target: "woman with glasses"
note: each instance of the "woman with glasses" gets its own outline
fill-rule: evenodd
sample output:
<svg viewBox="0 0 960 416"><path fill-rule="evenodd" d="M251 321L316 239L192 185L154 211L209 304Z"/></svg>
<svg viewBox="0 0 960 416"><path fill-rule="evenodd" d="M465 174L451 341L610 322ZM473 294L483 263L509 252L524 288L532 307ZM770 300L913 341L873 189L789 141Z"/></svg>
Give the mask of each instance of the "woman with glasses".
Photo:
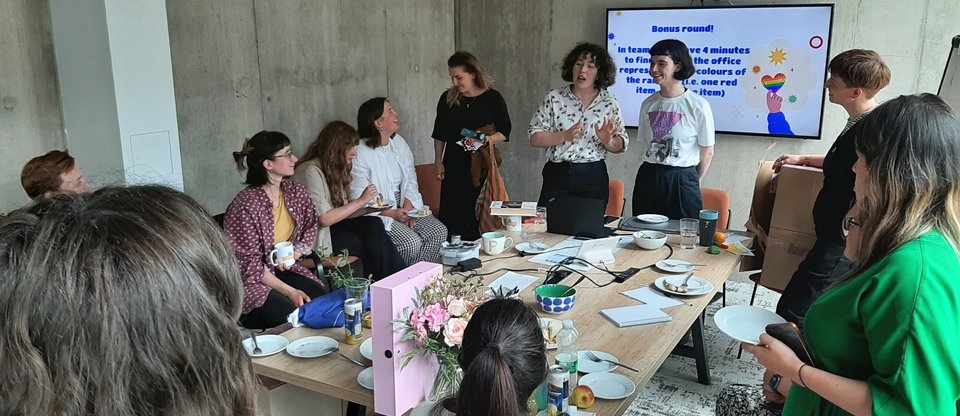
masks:
<svg viewBox="0 0 960 416"><path fill-rule="evenodd" d="M431 215L411 215L411 211L424 209L423 200L419 191L412 152L403 137L399 135L399 116L392 103L384 97L375 97L364 102L358 110L358 132L362 142L358 147L351 171L353 178L350 184L350 198L358 199L370 184L375 185L381 196L378 201L391 208L378 213L387 232L406 264L410 265L422 261L433 261L438 258L442 242L447 239L447 227Z"/></svg>
<svg viewBox="0 0 960 416"><path fill-rule="evenodd" d="M903 96L880 105L858 123L860 127L854 134L856 161L853 167L857 208L843 223L846 230L859 234L855 266L812 304L807 314L804 335L816 362L814 366L804 364L788 346L766 334L760 336L760 345L742 345L745 350L755 355L762 366L794 383L785 402L784 414L801 414L954 415L960 402L960 286L958 282L960 235L960 150L960 117L940 98L929 93L913 96Z"/></svg>
<svg viewBox="0 0 960 416"><path fill-rule="evenodd" d="M889 69L877 53L869 50L856 49L843 52L832 59L829 66L830 76L825 85L831 102L842 106L848 115L847 124L826 155L782 155L775 161L773 168L777 173L785 165L799 165L823 168L824 185L815 202L812 214L815 226L816 242L794 274L777 305L777 313L786 319L802 327L807 309L820 294L838 278L853 266L843 255L845 244L840 225L844 216L854 203L854 176L851 169L856 159L853 140L860 121L877 105L876 94L889 84L891 76Z"/></svg>
<svg viewBox="0 0 960 416"><path fill-rule="evenodd" d="M328 291L319 278L309 270L315 266L313 260L303 257L311 253L318 232L315 206L309 192L303 185L284 179L293 175L297 157L293 154L289 138L281 132L261 131L245 142L241 151L232 153L240 171L246 162L246 188L237 195L228 207L224 221L224 229L231 243L239 263L244 285L244 303L240 321L243 326L253 329L271 328L286 322L286 317L297 308ZM270 256L275 244L288 241L293 243L295 263L291 266L275 265Z"/></svg>

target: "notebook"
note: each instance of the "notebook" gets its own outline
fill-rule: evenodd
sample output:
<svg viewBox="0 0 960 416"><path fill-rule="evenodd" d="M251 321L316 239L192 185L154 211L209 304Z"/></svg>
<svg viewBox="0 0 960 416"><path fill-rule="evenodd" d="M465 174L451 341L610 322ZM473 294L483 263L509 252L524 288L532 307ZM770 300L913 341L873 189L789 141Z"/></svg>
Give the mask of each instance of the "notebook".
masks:
<svg viewBox="0 0 960 416"><path fill-rule="evenodd" d="M600 310L602 314L620 328L641 325L665 322L671 321L672 317L656 307L645 305L637 305L632 306Z"/></svg>

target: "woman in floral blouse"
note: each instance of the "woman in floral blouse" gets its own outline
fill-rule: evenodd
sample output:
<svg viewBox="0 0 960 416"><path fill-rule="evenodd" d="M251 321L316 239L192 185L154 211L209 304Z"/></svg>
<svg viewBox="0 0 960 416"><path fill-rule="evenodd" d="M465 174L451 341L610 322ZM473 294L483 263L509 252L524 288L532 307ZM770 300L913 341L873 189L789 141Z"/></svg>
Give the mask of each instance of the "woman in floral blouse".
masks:
<svg viewBox="0 0 960 416"><path fill-rule="evenodd" d="M243 169L245 159L248 170L245 183L249 186L239 193L228 207L225 217L224 227L238 260L244 284L244 303L240 321L245 327L259 329L270 328L284 323L287 315L310 300L327 292L327 287L303 264L304 256L311 253L318 232L315 206L307 189L303 185L283 179L292 175L297 159L292 151L288 137L279 132L261 131L248 140L241 151L233 153L239 169ZM275 244L287 241L293 243L296 262L291 266L273 265L269 255Z"/></svg>
<svg viewBox="0 0 960 416"><path fill-rule="evenodd" d="M572 84L549 92L530 123L529 134L532 147L545 148L548 160L542 171L543 181L539 201L540 206L555 196L566 195L607 201L609 197L609 179L605 159L608 152L620 153L626 150L628 141L619 105L615 97L606 89L615 83L616 67L609 53L601 46L588 43L579 43L564 59L562 66L562 79Z"/></svg>

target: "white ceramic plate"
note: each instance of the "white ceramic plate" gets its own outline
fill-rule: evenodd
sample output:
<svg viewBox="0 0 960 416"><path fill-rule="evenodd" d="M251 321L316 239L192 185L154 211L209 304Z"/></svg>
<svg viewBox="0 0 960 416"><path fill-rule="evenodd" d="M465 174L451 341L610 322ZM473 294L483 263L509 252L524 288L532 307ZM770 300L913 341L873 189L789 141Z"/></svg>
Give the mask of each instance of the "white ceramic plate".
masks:
<svg viewBox="0 0 960 416"><path fill-rule="evenodd" d="M654 224L661 223L668 221L670 219L666 216L657 214L642 214L637 216L637 219L643 222Z"/></svg>
<svg viewBox="0 0 960 416"><path fill-rule="evenodd" d="M739 305L731 305L718 310L714 316L714 321L720 330L729 336L739 341L751 344L758 345L760 336L765 332L766 325L786 322L786 320L772 311L757 306Z"/></svg>
<svg viewBox="0 0 960 416"><path fill-rule="evenodd" d="M694 270L695 266L693 266L690 262L683 260L660 260L655 263L656 267L661 270L670 273L688 273Z"/></svg>
<svg viewBox="0 0 960 416"><path fill-rule="evenodd" d="M559 320L551 318L544 318L539 318L541 327L545 340L547 349L549 350L558 348L556 342L555 344L556 337L562 326L562 322ZM549 335L553 335L550 339L548 337L547 325L550 329Z"/></svg>
<svg viewBox="0 0 960 416"><path fill-rule="evenodd" d="M407 213L408 217L413 218L422 218L427 217L432 215L432 211L428 209L424 209L420 210L413 210Z"/></svg>
<svg viewBox="0 0 960 416"><path fill-rule="evenodd" d="M542 253L548 250L550 247L543 243L533 243L526 242L515 245L516 251L521 251L525 252L529 254L537 254Z"/></svg>
<svg viewBox="0 0 960 416"><path fill-rule="evenodd" d="M363 357L373 362L373 352L372 337L367 339L359 346L360 353Z"/></svg>
<svg viewBox="0 0 960 416"><path fill-rule="evenodd" d="M636 386L631 380L624 376L618 374L605 372L603 373L594 373L581 376L578 385L587 385L594 393L595 397L602 399L609 399L613 400L626 398L635 392Z"/></svg>
<svg viewBox="0 0 960 416"><path fill-rule="evenodd" d="M577 362L578 372L586 373L609 372L618 366L614 364L603 361L593 361L586 357L586 351L578 351L578 364ZM592 350L591 351L594 355L601 359L607 359L618 363L619 361L616 357L605 352Z"/></svg>
<svg viewBox="0 0 960 416"><path fill-rule="evenodd" d="M374 390L374 367L369 367L360 372L357 377L357 381L361 386L370 390Z"/></svg>
<svg viewBox="0 0 960 416"><path fill-rule="evenodd" d="M378 210L384 210L388 209L392 207L393 206L389 204L377 205L375 202L371 201L371 203L367 204L366 207L368 208L372 208Z"/></svg>
<svg viewBox="0 0 960 416"><path fill-rule="evenodd" d="M284 337L277 335L259 335L257 338L257 344L261 350L261 354L253 354L254 346L251 338L244 339L242 343L248 355L252 357L263 357L272 355L284 350L288 345L288 340Z"/></svg>
<svg viewBox="0 0 960 416"><path fill-rule="evenodd" d="M655 281L654 284L656 288L667 293L680 296L697 296L707 294L713 291L714 285L708 281L696 276L692 276L688 284L689 291L684 293L670 290L665 287L664 283L667 279L678 286L683 283L684 277L682 276L662 276ZM699 285L698 289L691 288L696 280Z"/></svg>
<svg viewBox="0 0 960 416"><path fill-rule="evenodd" d="M299 339L292 342L288 345L286 349L289 354L295 357L302 358L314 358L324 356L334 351L330 349L338 346L338 342L331 338L324 336L311 336Z"/></svg>

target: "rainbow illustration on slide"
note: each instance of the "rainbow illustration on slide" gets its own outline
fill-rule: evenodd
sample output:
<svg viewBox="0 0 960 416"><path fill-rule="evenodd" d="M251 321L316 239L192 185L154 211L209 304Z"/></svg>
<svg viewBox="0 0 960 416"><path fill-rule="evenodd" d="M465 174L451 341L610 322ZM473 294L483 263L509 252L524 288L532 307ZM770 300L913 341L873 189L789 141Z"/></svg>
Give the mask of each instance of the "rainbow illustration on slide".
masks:
<svg viewBox="0 0 960 416"><path fill-rule="evenodd" d="M775 94L783 87L786 81L786 75L782 73L778 73L772 77L768 75L764 75L761 79L762 86L772 93Z"/></svg>

